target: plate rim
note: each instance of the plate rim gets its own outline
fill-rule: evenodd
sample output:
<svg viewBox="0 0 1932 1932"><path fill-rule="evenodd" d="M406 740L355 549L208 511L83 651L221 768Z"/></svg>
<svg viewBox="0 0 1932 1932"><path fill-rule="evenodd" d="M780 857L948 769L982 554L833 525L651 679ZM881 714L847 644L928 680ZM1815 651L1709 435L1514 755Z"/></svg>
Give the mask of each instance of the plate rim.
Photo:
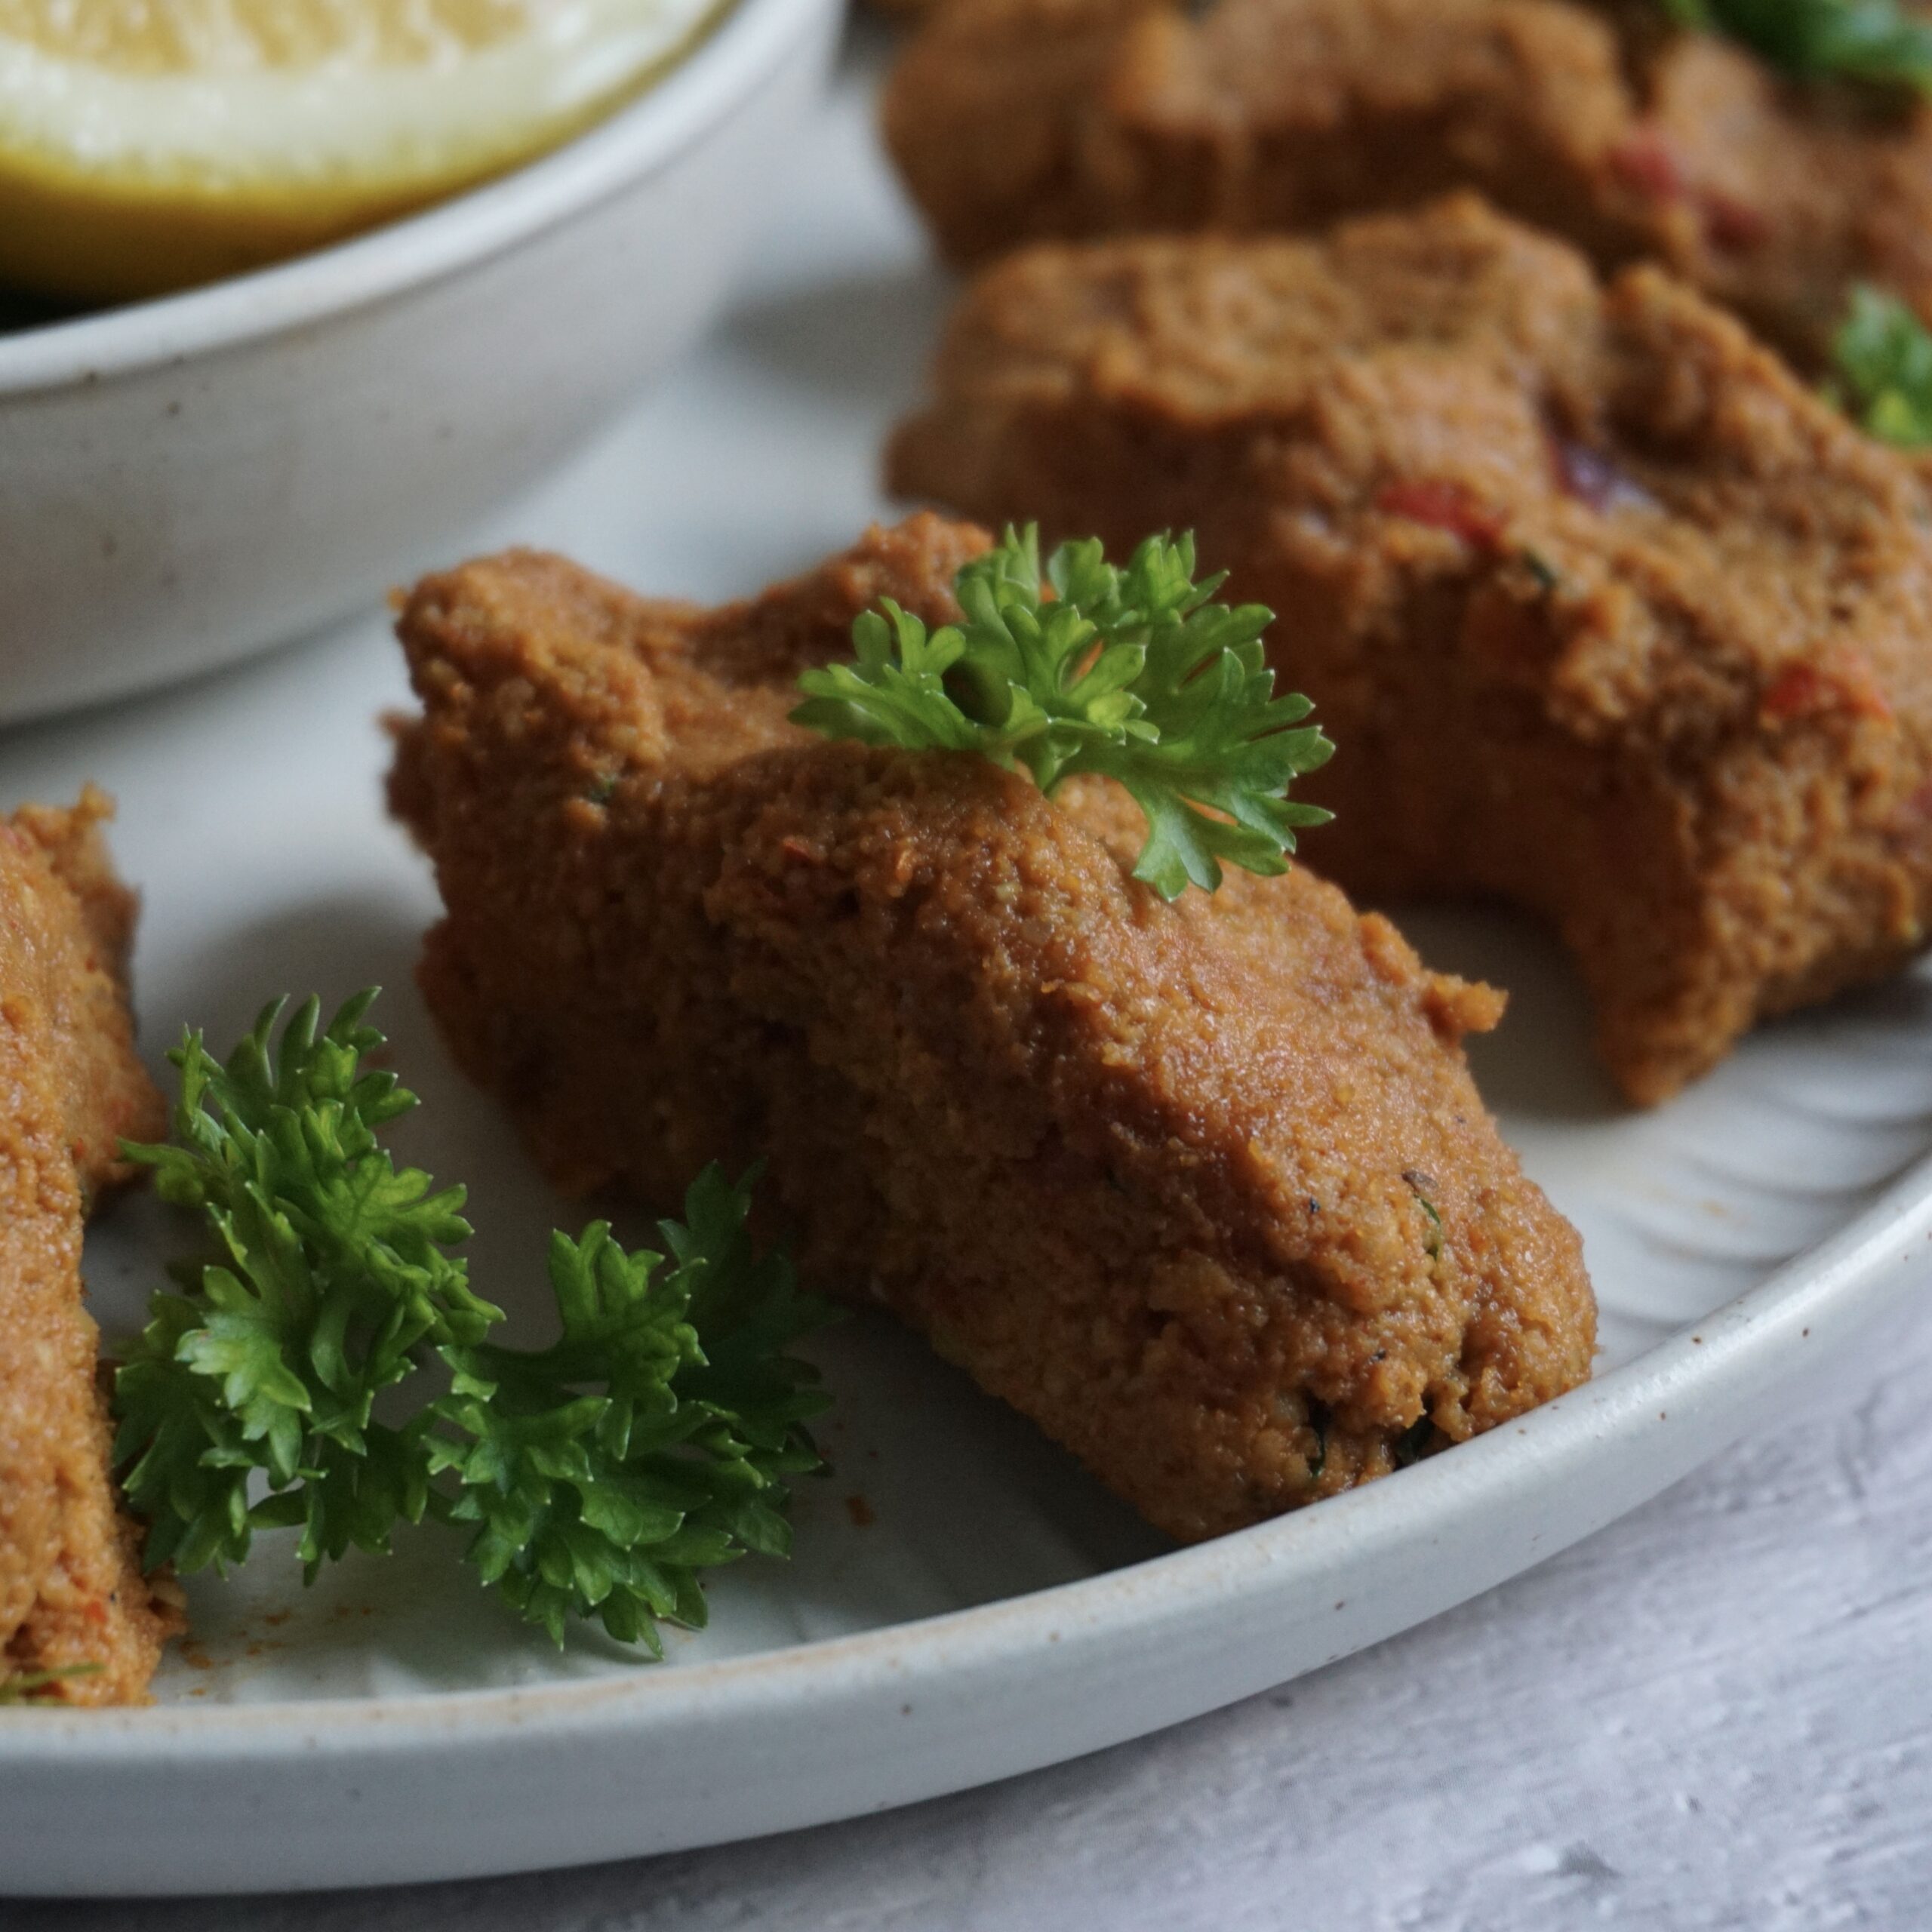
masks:
<svg viewBox="0 0 1932 1932"><path fill-rule="evenodd" d="M1084 1641L1104 1641L1187 1608L1211 1583L1252 1586L1286 1564L1316 1571L1369 1544L1401 1546L1431 1519L1450 1521L1505 1499L1532 1468L1537 1487L1552 1484L1556 1471L1672 1420L1697 1436L1694 1460L1678 1461L1660 1489L1723 1446L1729 1415L1700 1417L1697 1408L1756 1371L1780 1382L1798 1364L1780 1369L1770 1359L1793 1341L1840 1342L1906 1287L1920 1249L1932 1245L1932 1152L1902 1170L1866 1208L1823 1241L1792 1257L1758 1285L1660 1340L1627 1362L1509 1423L1407 1469L1242 1531L1067 1583L957 1611L762 1651L535 1685L230 1704L107 1709L23 1707L0 1712L0 1776L114 1745L167 1743L168 1758L267 1745L262 1762L299 1743L301 1756L397 1743L411 1723L430 1727L445 1743L477 1746L537 1724L626 1728L675 1708L761 1696L770 1680L808 1673L856 1690L853 1676L887 1672L903 1684L940 1658L955 1669L962 1649L983 1666L1036 1647L1051 1628L1078 1629Z"/></svg>
<svg viewBox="0 0 1932 1932"><path fill-rule="evenodd" d="M1795 1372L1923 1282L1932 1261L1932 1153L1906 1168L1860 1214L1757 1285L1591 1384L1414 1468L1251 1530L1070 1583L936 1617L749 1655L540 1687L242 1706L0 1712L0 1805L8 1893L17 1897L204 1896L478 1878L675 1852L852 1819L1047 1767L1202 1715L1338 1660L1478 1595L1614 1521L1727 1445Z"/></svg>

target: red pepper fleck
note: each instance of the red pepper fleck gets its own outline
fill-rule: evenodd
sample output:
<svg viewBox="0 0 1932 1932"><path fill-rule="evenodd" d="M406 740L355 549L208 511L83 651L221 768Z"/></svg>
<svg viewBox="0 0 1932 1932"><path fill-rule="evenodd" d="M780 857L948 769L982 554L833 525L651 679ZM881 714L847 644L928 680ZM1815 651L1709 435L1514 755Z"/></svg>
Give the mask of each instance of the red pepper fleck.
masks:
<svg viewBox="0 0 1932 1932"><path fill-rule="evenodd" d="M109 1623L109 1613L105 1604L97 1598L88 1601L82 1607L82 1615L87 1621L97 1628L105 1629Z"/></svg>
<svg viewBox="0 0 1932 1932"><path fill-rule="evenodd" d="M1695 198L1710 243L1720 253L1734 254L1746 253L1762 245L1770 237L1770 225L1767 217L1758 209L1721 189L1707 188L1698 189Z"/></svg>
<svg viewBox="0 0 1932 1932"><path fill-rule="evenodd" d="M1854 657L1837 668L1828 669L1802 661L1789 665L1780 672L1764 694L1761 707L1764 716L1777 723L1838 710L1881 723L1891 721L1895 713L1866 663Z"/></svg>
<svg viewBox="0 0 1932 1932"><path fill-rule="evenodd" d="M815 848L806 840L795 835L788 835L780 841L780 850L788 856L796 860L816 861L819 856Z"/></svg>
<svg viewBox="0 0 1932 1932"><path fill-rule="evenodd" d="M1466 486L1451 479L1401 479L1384 486L1376 499L1376 506L1381 512L1447 532L1477 549L1500 550L1505 531L1505 518L1481 502Z"/></svg>
<svg viewBox="0 0 1932 1932"><path fill-rule="evenodd" d="M1762 211L1724 189L1694 183L1688 179L1683 159L1663 133L1650 128L1626 137L1611 149L1607 158L1611 173L1626 186L1653 202L1669 204L1690 202L1695 208L1710 245L1721 253L1739 254L1759 246L1768 238L1771 225Z"/></svg>
<svg viewBox="0 0 1932 1932"><path fill-rule="evenodd" d="M1798 663L1786 667L1765 693L1761 706L1765 714L1774 720L1783 721L1829 709L1829 694L1826 680L1814 666Z"/></svg>
<svg viewBox="0 0 1932 1932"><path fill-rule="evenodd" d="M1629 135L1613 146L1607 158L1612 173L1626 185L1655 200L1673 202L1683 198L1687 189L1681 164L1674 149L1660 133L1648 130Z"/></svg>

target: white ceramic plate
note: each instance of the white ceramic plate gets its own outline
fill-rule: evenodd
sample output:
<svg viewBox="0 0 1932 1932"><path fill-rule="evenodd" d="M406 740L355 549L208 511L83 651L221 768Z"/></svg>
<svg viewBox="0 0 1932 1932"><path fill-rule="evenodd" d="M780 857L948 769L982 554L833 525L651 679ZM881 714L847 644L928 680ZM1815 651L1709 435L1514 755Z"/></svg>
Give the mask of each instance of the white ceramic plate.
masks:
<svg viewBox="0 0 1932 1932"><path fill-rule="evenodd" d="M1278 1683L1443 1610L1580 1538L1655 1492L1769 1411L1824 1346L1921 1284L1932 1248L1932 984L1914 977L1761 1035L1709 1083L1653 1115L1620 1112L1587 1060L1574 985L1547 947L1509 924L1421 915L1409 927L1439 964L1491 973L1518 993L1503 1032L1478 1048L1478 1073L1531 1168L1583 1228L1604 1311L1603 1371L1593 1386L1503 1432L1306 1514L1192 1551L1171 1551L1020 1423L881 1322L838 1331L822 1352L839 1404L824 1434L837 1475L800 1492L797 1561L742 1564L717 1581L709 1631L672 1640L667 1666L641 1668L593 1633L558 1655L475 1592L440 1535L425 1531L393 1560L348 1563L305 1595L275 1538L234 1582L194 1584L195 1644L165 1669L150 1712L0 1713L0 1887L17 1893L214 1891L425 1879L614 1857L771 1831L909 1801L1112 1744ZM408 978L434 897L422 866L381 816L377 712L403 699L395 651L374 617L331 641L165 697L0 740L0 794L59 798L94 775L121 795L120 857L148 895L140 976L147 1044L156 1054L187 1020L230 1038L270 992L381 983L398 1064L427 1100L408 1138L411 1155L474 1188L479 1286L527 1309L552 1217L575 1216L534 1179L499 1120L448 1069ZM843 543L875 512L874 455L885 421L912 399L944 293L874 156L860 73L798 169L757 285L671 389L548 491L476 537L551 541L641 585L708 597L737 592ZM151 1203L132 1203L90 1241L94 1295L109 1324L133 1317L177 1231Z"/></svg>

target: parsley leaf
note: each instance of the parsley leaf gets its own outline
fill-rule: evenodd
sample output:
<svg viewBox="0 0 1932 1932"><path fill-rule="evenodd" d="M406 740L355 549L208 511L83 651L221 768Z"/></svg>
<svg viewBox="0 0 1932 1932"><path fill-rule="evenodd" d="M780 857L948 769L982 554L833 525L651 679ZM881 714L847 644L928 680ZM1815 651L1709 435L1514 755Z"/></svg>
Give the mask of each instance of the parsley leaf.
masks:
<svg viewBox="0 0 1932 1932"><path fill-rule="evenodd" d="M1666 11L1675 23L1690 29L1721 33L1746 45L1785 72L1801 79L1836 76L1880 84L1903 85L1932 92L1932 24L1915 18L1894 0L1662 0Z"/></svg>
<svg viewBox="0 0 1932 1932"><path fill-rule="evenodd" d="M352 998L319 1034L318 1001L309 1000L275 1038L285 1002L272 1003L223 1065L193 1032L169 1055L182 1075L171 1145L127 1146L128 1159L152 1168L163 1198L205 1213L217 1258L176 1271L186 1294L155 1297L149 1324L117 1377L120 1459L133 1459L125 1485L131 1505L151 1522L147 1561L188 1570L243 1561L256 1527L302 1526L299 1553L309 1578L351 1546L383 1552L397 1520L416 1521L425 1505L420 1453L408 1435L372 1420L376 1395L414 1373L418 1345L478 1339L500 1312L472 1294L456 1249L468 1236L462 1189L434 1192L426 1174L396 1168L376 1138L380 1129L417 1104L392 1074L361 1066L383 1035L362 1023L374 992ZM249 1500L254 1472L265 1473L268 1494Z"/></svg>
<svg viewBox="0 0 1932 1932"><path fill-rule="evenodd" d="M1838 399L1872 436L1905 449L1932 446L1932 334L1912 307L1897 298L1863 286L1854 292L1850 314L1833 344Z"/></svg>
<svg viewBox="0 0 1932 1932"><path fill-rule="evenodd" d="M713 1166L690 1189L685 1224L660 1224L669 1254L626 1253L600 1222L577 1241L555 1235L549 1266L564 1333L549 1349L528 1354L485 1344L440 1350L455 1374L453 1391L433 1411L444 1429L428 1441L432 1469L455 1472L463 1488L438 1513L477 1527L467 1555L484 1577L560 1642L566 1617L597 1616L612 1636L662 1653L656 1617L702 1628L706 1607L695 1573L752 1552L783 1556L790 1548L783 1476L819 1466L802 1423L828 1405L811 1369L781 1351L830 1317L828 1308L797 1293L783 1255L755 1253L747 1230L751 1180L733 1188Z"/></svg>
<svg viewBox="0 0 1932 1932"><path fill-rule="evenodd" d="M802 1421L826 1405L814 1369L783 1352L831 1312L796 1292L787 1258L752 1247L749 1180L734 1189L714 1168L692 1186L685 1223L660 1224L670 1255L626 1255L600 1223L577 1241L555 1236L549 1269L564 1334L549 1349L521 1352L488 1340L502 1314L469 1286L462 1189L438 1190L420 1170L396 1168L377 1131L418 1103L391 1075L363 1063L383 1036L364 1023L374 991L349 1001L322 1033L312 998L275 1035L285 1003L272 1004L224 1065L191 1032L171 1057L182 1073L172 1144L123 1149L155 1171L164 1198L204 1212L217 1256L175 1271L184 1292L155 1297L149 1324L116 1377L117 1449L130 1507L149 1522L146 1562L189 1571L243 1561L257 1528L298 1526L306 1578L352 1546L386 1552L396 1526L425 1516L479 1526L469 1552L487 1583L561 1642L565 1617L598 1615L612 1634L662 1654L654 1618L703 1623L697 1571L751 1550L782 1555L788 1541L783 1475L818 1466ZM374 1420L375 1398L439 1358L452 1373L452 1389L393 1426Z"/></svg>
<svg viewBox="0 0 1932 1932"><path fill-rule="evenodd" d="M1029 771L1046 792L1075 774L1100 773L1118 780L1141 806L1149 832L1134 875L1171 900L1192 883L1211 892L1221 884L1223 861L1266 876L1285 872L1297 828L1326 822L1331 814L1287 798L1291 781L1326 762L1334 748L1316 728L1299 727L1313 708L1301 695L1276 696L1260 639L1273 614L1260 606L1229 607L1212 601L1225 577L1195 583L1193 539L1148 538L1122 569L1108 563L1098 540L1063 544L1046 562L1044 594L1036 530L1029 526L963 568L955 583L964 621L934 630L889 600L854 624L856 662L804 672L794 721L830 736L906 749L970 751Z"/></svg>

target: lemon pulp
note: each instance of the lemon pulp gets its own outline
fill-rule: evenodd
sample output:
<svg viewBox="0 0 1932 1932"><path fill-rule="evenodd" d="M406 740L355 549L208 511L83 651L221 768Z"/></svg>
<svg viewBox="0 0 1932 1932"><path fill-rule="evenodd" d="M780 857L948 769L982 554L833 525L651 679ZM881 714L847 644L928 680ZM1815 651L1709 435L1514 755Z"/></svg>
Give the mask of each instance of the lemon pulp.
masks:
<svg viewBox="0 0 1932 1932"><path fill-rule="evenodd" d="M174 290L277 260L406 212L518 164L568 137L645 85L681 54L731 0L0 0L0 280L70 299L119 300Z"/></svg>

